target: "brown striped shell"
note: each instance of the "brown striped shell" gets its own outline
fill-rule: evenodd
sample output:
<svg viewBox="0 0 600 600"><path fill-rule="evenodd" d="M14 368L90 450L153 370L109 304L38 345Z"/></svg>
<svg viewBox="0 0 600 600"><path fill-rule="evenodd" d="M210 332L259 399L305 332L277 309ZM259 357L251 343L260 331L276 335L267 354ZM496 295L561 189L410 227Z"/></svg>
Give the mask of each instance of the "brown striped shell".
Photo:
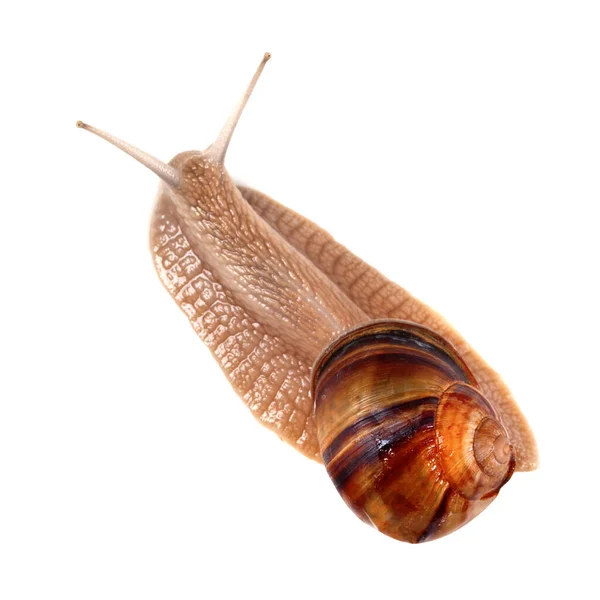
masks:
<svg viewBox="0 0 600 600"><path fill-rule="evenodd" d="M461 527L488 506L514 472L515 456L506 431L495 409L479 392L477 381L451 345L432 330L407 321L385 320L371 322L351 330L333 342L316 361L313 373L313 388L318 440L327 471L343 499L360 518L391 537L413 543L436 539Z"/></svg>

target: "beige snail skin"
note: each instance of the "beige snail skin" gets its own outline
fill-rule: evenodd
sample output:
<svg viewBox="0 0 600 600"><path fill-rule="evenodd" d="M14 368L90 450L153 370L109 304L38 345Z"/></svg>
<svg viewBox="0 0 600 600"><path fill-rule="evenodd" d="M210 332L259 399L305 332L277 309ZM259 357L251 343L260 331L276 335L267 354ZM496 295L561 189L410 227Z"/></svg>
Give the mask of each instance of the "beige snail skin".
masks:
<svg viewBox="0 0 600 600"><path fill-rule="evenodd" d="M309 458L323 462L342 498L361 519L389 536L409 543L435 539L459 528L487 507L515 471L530 471L537 467L537 450L533 434L504 382L442 317L346 249L317 225L259 192L236 184L224 167L226 151L241 114L270 55L265 55L242 99L214 143L204 151L184 151L166 164L113 136L79 121L77 125L103 138L135 158L159 176L161 183L150 225L150 247L155 267L162 283L216 359L230 383L258 420Z"/></svg>

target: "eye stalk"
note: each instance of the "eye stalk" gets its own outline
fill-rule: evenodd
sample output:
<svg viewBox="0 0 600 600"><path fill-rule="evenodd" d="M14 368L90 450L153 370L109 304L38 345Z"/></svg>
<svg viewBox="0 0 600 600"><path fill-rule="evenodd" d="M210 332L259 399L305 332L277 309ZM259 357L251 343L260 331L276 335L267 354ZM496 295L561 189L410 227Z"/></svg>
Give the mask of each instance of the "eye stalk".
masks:
<svg viewBox="0 0 600 600"><path fill-rule="evenodd" d="M142 150L122 140L111 134L78 120L75 125L102 138L131 156L152 171L171 187L175 188L179 187L181 176L179 171L172 166L163 162ZM218 165L222 167L229 144L242 113L262 72L271 55L266 52L243 96L223 127L216 140L204 153L205 157Z"/></svg>
<svg viewBox="0 0 600 600"><path fill-rule="evenodd" d="M180 174L176 169L138 148L102 130L78 120L76 126L92 133L102 138L131 156L136 160L151 170L170 186L174 188L178 187L180 182Z"/></svg>
<svg viewBox="0 0 600 600"><path fill-rule="evenodd" d="M265 53L246 91L233 111L219 134L216 141L207 149L206 153L209 158L219 165L223 164L228 147L236 127L243 111L255 87L266 64L271 57L271 53Z"/></svg>

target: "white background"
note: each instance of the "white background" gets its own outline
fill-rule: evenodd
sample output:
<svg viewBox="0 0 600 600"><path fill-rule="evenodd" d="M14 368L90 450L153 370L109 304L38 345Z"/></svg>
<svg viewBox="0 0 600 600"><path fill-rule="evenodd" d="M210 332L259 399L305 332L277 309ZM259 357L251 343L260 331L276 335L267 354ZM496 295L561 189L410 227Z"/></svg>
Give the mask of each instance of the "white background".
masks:
<svg viewBox="0 0 600 600"><path fill-rule="evenodd" d="M600 196L600 16L597 2L520 2L292 3L164 2L34 3L2 8L1 199L0 595L1 599L262 598L453 598L598 597L598 374L598 207ZM155 276L147 245L147 231L157 177L100 140L74 127L77 118L102 127L167 161L179 151L209 146L266 50L273 54L232 142L226 164L230 173L318 222L352 250L447 317L508 382L538 437L542 466L536 473L516 474L491 507L467 527L442 540L415 547L393 541L364 526L345 508L322 468L300 456L255 422Z"/></svg>

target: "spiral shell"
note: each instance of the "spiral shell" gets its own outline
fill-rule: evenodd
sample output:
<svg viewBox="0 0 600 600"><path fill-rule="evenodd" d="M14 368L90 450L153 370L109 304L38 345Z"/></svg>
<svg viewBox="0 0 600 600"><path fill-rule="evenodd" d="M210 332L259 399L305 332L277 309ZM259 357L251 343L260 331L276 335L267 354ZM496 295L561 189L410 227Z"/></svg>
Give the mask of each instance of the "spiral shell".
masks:
<svg viewBox="0 0 600 600"><path fill-rule="evenodd" d="M405 321L383 320L368 323L346 333L331 344L316 361L313 371L313 382L318 440L327 471L344 500L361 519L391 537L413 543L436 539L462 526L488 506L514 472L515 456L507 434L495 409L480 393L475 379L451 345L430 329Z"/></svg>

